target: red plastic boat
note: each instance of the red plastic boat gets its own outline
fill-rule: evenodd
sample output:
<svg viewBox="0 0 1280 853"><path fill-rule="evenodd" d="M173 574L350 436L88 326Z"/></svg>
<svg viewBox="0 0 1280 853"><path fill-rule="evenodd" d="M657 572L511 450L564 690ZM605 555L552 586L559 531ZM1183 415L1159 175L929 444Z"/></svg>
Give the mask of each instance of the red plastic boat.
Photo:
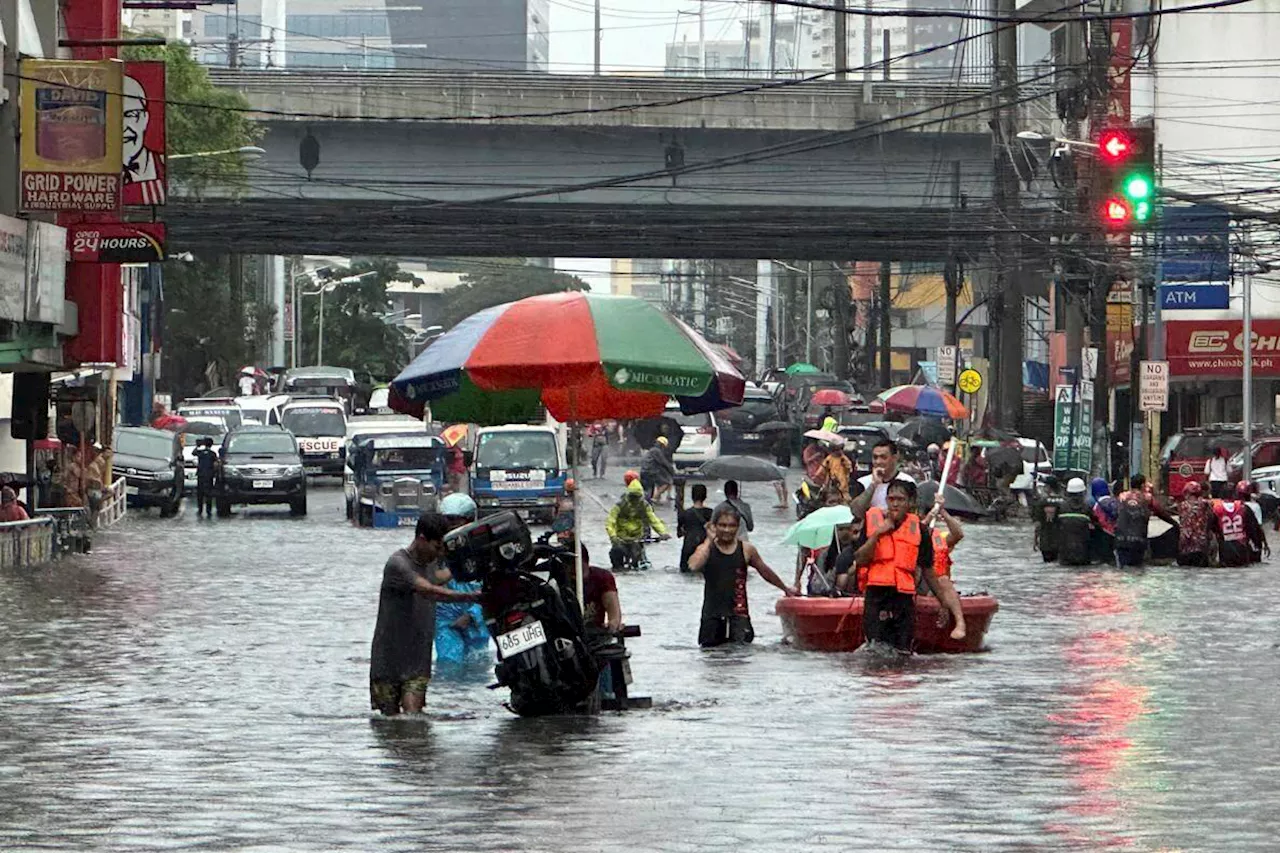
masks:
<svg viewBox="0 0 1280 853"><path fill-rule="evenodd" d="M851 651L863 644L863 597L857 596L841 598L809 597L780 598L776 603L776 611L782 622L785 637L798 649L818 651ZM916 597L916 651L920 653L954 653L978 651L982 648L986 632L998 607L998 602L991 595L961 595L961 603L966 622L966 638L957 641L950 638L951 624L939 628L937 624L941 606L935 597L922 595Z"/></svg>

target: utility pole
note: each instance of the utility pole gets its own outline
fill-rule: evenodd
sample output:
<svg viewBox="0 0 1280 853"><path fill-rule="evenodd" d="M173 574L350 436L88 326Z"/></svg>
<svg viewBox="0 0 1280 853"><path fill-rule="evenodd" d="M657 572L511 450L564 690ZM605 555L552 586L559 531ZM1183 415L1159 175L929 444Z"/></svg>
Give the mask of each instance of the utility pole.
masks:
<svg viewBox="0 0 1280 853"><path fill-rule="evenodd" d="M698 15L699 68L701 77L705 78L707 74L706 51L705 26L705 0L699 0Z"/></svg>
<svg viewBox="0 0 1280 853"><path fill-rule="evenodd" d="M807 265L806 306L806 329L805 362L812 364L812 339L813 331L812 327L813 313L813 264L810 260Z"/></svg>
<svg viewBox="0 0 1280 853"><path fill-rule="evenodd" d="M768 35L768 75L770 79L776 76L777 67L776 56L776 3L769 2L767 6L769 16Z"/></svg>
<svg viewBox="0 0 1280 853"><path fill-rule="evenodd" d="M1080 195L1086 234L1087 257L1093 262L1090 270L1089 289L1082 300L1087 307L1087 316L1083 319L1089 330L1090 344L1098 349L1098 356L1093 413L1095 470L1108 474L1112 472L1109 433L1111 410L1109 362L1116 354L1109 351L1107 339L1107 308L1108 298L1115 278L1110 249L1097 222L1096 209L1101 200L1097 195L1095 175L1092 171ZM1106 125L1107 107L1106 86L1100 84L1105 81L1110 58L1110 29L1107 21L1091 20L1085 23L1087 39L1087 65L1085 73L1089 86L1088 120L1090 134L1096 134ZM1130 392L1136 391L1137 375L1131 371ZM1127 429L1123 433L1127 446L1131 431ZM1110 7L1104 4L1101 11L1111 11ZM1117 427L1122 426L1117 413Z"/></svg>
<svg viewBox="0 0 1280 853"><path fill-rule="evenodd" d="M888 261L882 261L880 266L879 281L879 331L880 349L879 384L883 390L891 386L891 325L890 321L891 295L891 282L892 264Z"/></svg>
<svg viewBox="0 0 1280 853"><path fill-rule="evenodd" d="M847 79L847 30L848 16L846 12L846 0L834 0L833 6L834 24L833 67L835 72L834 76L836 80L843 81Z"/></svg>
<svg viewBox="0 0 1280 853"><path fill-rule="evenodd" d="M862 63L864 83L870 83L873 75L872 68L872 31L871 27L872 17L868 14L863 17L861 22L863 39L863 58ZM871 0L865 0L864 8L868 13L872 10Z"/></svg>
<svg viewBox="0 0 1280 853"><path fill-rule="evenodd" d="M1024 307L1020 272L1021 252L1021 220L1018 178L1012 162L1012 145L1016 135L1017 65L1017 47L1016 26L1007 24L998 24L993 32L993 105L995 109L992 144L994 173L993 202L1000 223L995 240L995 302L991 312L993 321L998 321L998 351L993 372L997 421L1002 427L1016 432L1020 427L1022 403L1022 373L1024 329ZM1011 20L1016 13L1015 0L994 0L996 17L1002 21Z"/></svg>
<svg viewBox="0 0 1280 853"><path fill-rule="evenodd" d="M950 247L949 256L944 269L945 304L944 341L947 345L956 345L958 341L957 318L957 303L964 284L964 264L954 241ZM951 203L953 212L961 210L963 202L960 190L961 170L961 162L957 160L952 162L952 176Z"/></svg>
<svg viewBox="0 0 1280 853"><path fill-rule="evenodd" d="M594 75L598 77L601 73L601 0L595 0L594 7L594 27L593 31L594 37L593 41L594 49ZM705 64L703 70L705 75Z"/></svg>

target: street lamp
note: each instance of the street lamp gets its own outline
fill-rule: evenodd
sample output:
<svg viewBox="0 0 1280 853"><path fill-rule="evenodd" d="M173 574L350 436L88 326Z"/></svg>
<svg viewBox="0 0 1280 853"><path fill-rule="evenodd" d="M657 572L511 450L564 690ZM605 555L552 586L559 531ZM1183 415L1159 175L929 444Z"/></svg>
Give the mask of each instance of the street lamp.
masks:
<svg viewBox="0 0 1280 853"><path fill-rule="evenodd" d="M366 277L377 274L377 270L370 270L362 273L327 282L316 290L308 292L304 291L299 293L299 296L319 295L318 334L316 367L323 364L324 316L324 297L325 293L334 289L337 285L355 283Z"/></svg>
<svg viewBox="0 0 1280 853"><path fill-rule="evenodd" d="M174 154L166 155L166 160L171 161L234 155L239 155L244 161L254 161L265 155L265 150L256 146L242 146L237 148L225 149L210 151Z"/></svg>

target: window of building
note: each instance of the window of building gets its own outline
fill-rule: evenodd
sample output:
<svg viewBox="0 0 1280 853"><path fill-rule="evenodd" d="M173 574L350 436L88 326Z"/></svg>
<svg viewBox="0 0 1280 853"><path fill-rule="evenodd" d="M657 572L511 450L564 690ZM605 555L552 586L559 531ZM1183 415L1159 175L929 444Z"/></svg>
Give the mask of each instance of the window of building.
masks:
<svg viewBox="0 0 1280 853"><path fill-rule="evenodd" d="M385 37L390 33L385 12L380 10L346 12L341 14L292 14L287 16L286 26L290 35L307 36L318 38L340 38Z"/></svg>

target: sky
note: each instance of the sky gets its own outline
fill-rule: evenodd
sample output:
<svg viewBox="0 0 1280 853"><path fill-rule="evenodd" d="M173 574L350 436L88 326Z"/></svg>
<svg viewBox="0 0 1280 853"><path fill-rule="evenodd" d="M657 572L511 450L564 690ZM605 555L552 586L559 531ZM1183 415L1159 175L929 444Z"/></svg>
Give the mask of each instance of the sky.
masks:
<svg viewBox="0 0 1280 853"><path fill-rule="evenodd" d="M601 65L605 73L661 73L665 62L665 45L687 37L691 42L697 39L697 10L703 5L705 37L710 41L741 31L736 23L742 12L741 2L701 2L693 0L601 0ZM550 53L551 71L557 73L590 74L594 61L593 44L594 0L550 0ZM576 273L598 292L609 292L609 259L556 258L556 268Z"/></svg>

